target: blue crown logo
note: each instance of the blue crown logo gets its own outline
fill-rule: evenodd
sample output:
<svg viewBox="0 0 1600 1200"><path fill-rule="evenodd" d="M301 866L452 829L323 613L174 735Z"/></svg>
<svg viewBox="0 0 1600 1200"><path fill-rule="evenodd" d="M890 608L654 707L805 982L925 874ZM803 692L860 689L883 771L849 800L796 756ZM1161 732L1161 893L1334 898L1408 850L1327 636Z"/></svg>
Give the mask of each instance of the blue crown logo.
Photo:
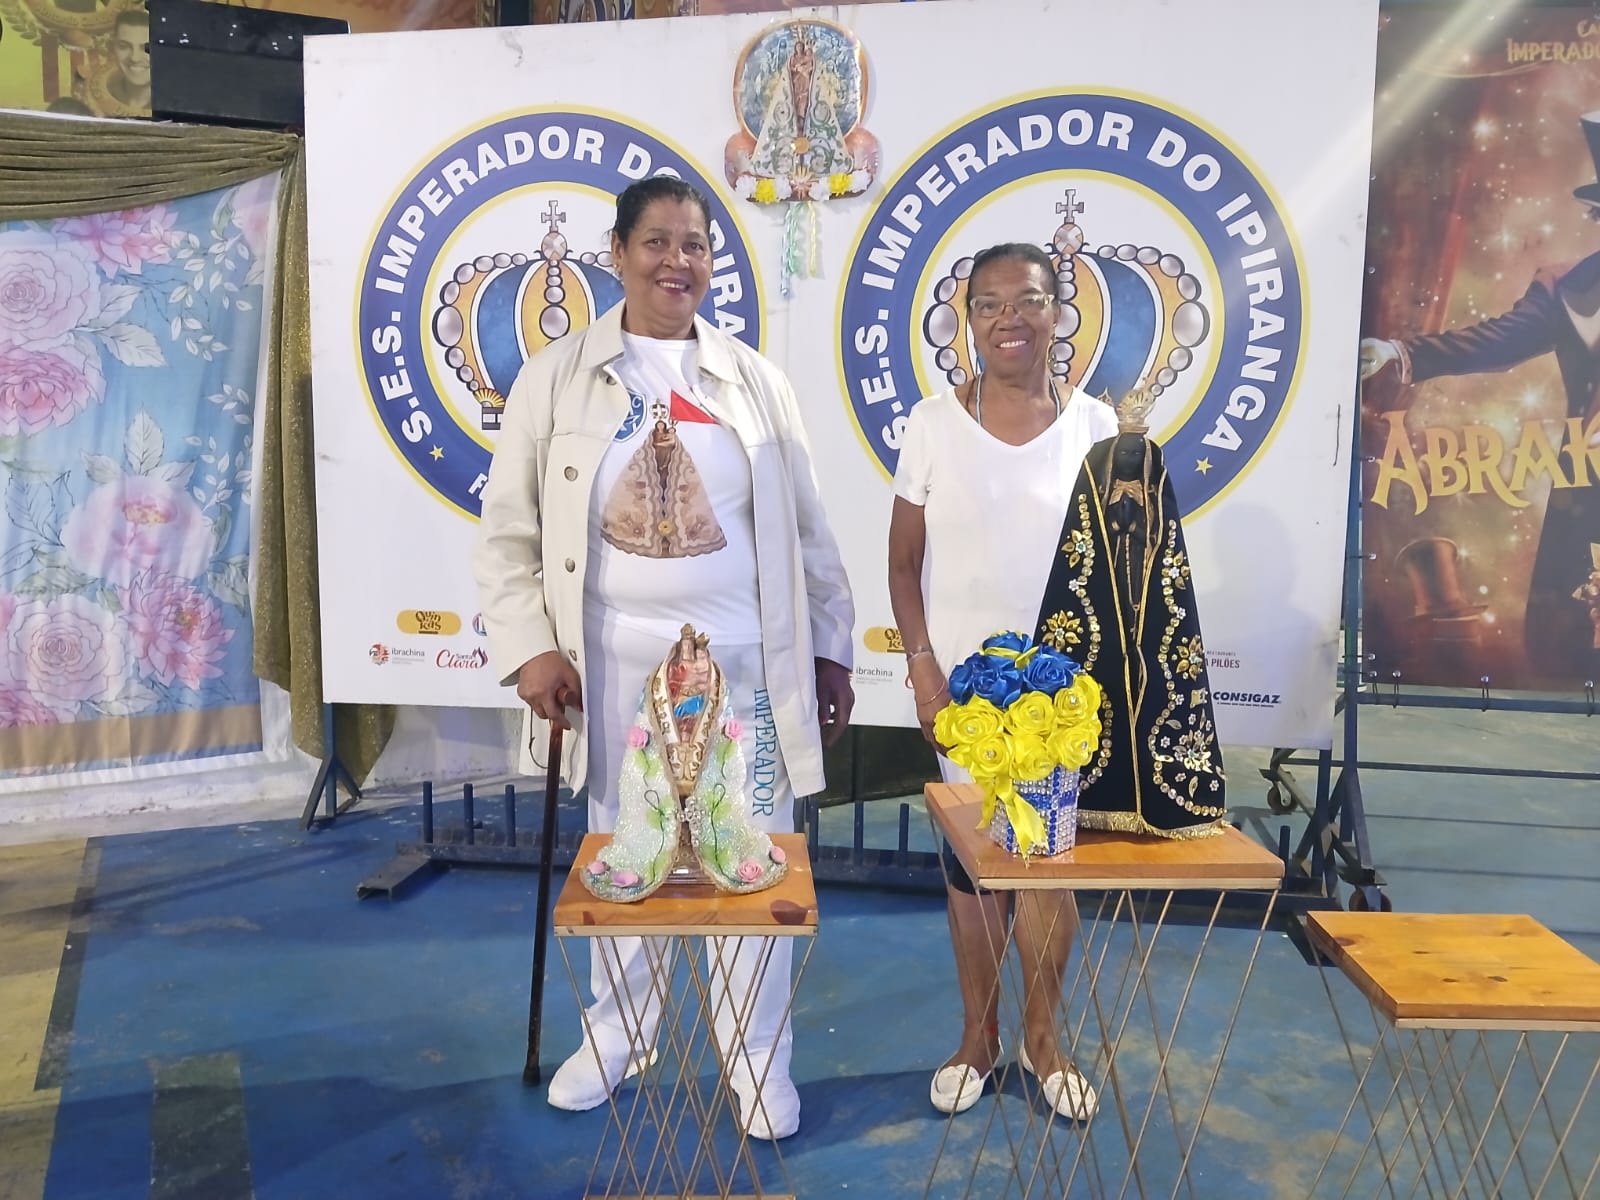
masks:
<svg viewBox="0 0 1600 1200"><path fill-rule="evenodd" d="M1206 341L1212 326L1199 279L1189 272L1181 257L1159 247L1105 243L1090 251L1086 234L1076 220L1086 209L1071 187L1054 207L1062 221L1045 248L1055 266L1060 315L1051 351L1051 371L1058 381L1083 388L1093 395L1124 396L1145 380L1152 396L1158 396L1195 362L1195 350ZM963 256L934 287L934 304L925 311L922 323L924 341L935 350L935 364L953 386L965 381L982 368L966 320L966 300L973 259Z"/></svg>
<svg viewBox="0 0 1600 1200"><path fill-rule="evenodd" d="M550 343L583 328L622 299L621 285L611 270L610 250L575 253L560 228L567 218L556 200L550 200L541 218L548 227L536 254L500 252L459 264L441 289L430 319L433 337L445 350L445 361L462 387L479 403L483 431L498 431L508 390L525 361Z"/></svg>

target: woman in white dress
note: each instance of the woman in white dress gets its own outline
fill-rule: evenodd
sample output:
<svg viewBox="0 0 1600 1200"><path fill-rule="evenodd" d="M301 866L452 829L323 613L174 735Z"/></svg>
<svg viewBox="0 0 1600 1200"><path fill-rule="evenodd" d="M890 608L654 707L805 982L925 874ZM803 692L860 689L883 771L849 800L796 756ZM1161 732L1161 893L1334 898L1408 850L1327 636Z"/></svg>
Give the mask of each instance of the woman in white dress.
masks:
<svg viewBox="0 0 1600 1200"><path fill-rule="evenodd" d="M1118 432L1112 408L1052 378L1050 356L1060 308L1053 263L1037 245L1013 243L989 248L974 257L966 306L981 370L974 379L920 401L912 408L899 455L889 541L889 579L892 608L906 648L910 680L923 733L934 746L933 718L949 701L947 675L997 630L1032 633L1075 478L1089 446ZM999 958L1010 902L1003 896L978 894L947 848L950 923L965 1016L960 1048L934 1075L929 1098L941 1112L961 1112L975 1104L1001 1054L998 1027ZM1087 1119L1097 1106L1093 1088L1061 1050L1057 1033L1063 976L1078 920L1069 893L1025 893L1018 905L1015 935L1025 978L1025 1033L1018 1061L1041 1080L1046 1102L1067 1118ZM971 776L940 754L939 768L946 782L969 782Z"/></svg>

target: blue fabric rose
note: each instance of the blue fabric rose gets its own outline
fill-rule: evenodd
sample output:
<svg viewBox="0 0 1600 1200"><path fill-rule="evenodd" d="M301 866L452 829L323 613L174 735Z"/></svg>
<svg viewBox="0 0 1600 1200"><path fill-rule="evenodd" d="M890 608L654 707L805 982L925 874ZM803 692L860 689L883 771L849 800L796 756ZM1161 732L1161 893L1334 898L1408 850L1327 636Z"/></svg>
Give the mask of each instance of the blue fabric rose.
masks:
<svg viewBox="0 0 1600 1200"><path fill-rule="evenodd" d="M989 657L982 667L973 671L973 688L975 693L1002 711L1023 694L1022 674L1009 662Z"/></svg>
<svg viewBox="0 0 1600 1200"><path fill-rule="evenodd" d="M952 702L959 704L965 704L974 695L973 664L978 655L972 657L952 669L948 677L947 684Z"/></svg>
<svg viewBox="0 0 1600 1200"><path fill-rule="evenodd" d="M1061 689L1071 685L1078 671L1077 664L1070 658L1046 646L1040 646L1022 673L1022 683L1027 690L1039 692L1052 697Z"/></svg>
<svg viewBox="0 0 1600 1200"><path fill-rule="evenodd" d="M1002 631L991 636L982 643L982 650L999 649L1013 651L1019 654L1027 650L1031 644L1031 639L1021 634L1010 631Z"/></svg>

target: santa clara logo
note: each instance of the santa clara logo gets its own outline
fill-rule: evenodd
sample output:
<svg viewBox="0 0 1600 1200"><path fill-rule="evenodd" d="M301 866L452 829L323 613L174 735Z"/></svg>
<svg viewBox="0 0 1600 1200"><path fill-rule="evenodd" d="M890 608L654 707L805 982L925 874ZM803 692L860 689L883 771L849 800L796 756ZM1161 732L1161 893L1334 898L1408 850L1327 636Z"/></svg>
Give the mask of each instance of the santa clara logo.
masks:
<svg viewBox="0 0 1600 1200"><path fill-rule="evenodd" d="M965 303L973 253L1004 241L1036 241L1053 259L1062 307L1050 364L1056 379L1117 400L1144 379L1159 397L1150 421L1185 511L1193 516L1247 470L1285 413L1304 348L1305 279L1293 235L1264 181L1216 134L1192 120L1132 97L1098 93L1020 97L973 117L932 144L880 194L849 260L840 305L839 347L843 390L864 440L884 471L893 473L908 412L917 399L968 379L981 367L967 324Z"/></svg>
<svg viewBox="0 0 1600 1200"><path fill-rule="evenodd" d="M706 177L672 145L636 126L597 113L534 109L462 134L414 172L378 225L365 261L358 304L358 336L366 393L396 450L421 482L445 502L475 519L507 393L524 360L545 346L585 327L623 297L608 254L615 196L631 183L656 173L684 177L711 200L712 280L701 315L757 349L762 341L760 287L741 229Z"/></svg>

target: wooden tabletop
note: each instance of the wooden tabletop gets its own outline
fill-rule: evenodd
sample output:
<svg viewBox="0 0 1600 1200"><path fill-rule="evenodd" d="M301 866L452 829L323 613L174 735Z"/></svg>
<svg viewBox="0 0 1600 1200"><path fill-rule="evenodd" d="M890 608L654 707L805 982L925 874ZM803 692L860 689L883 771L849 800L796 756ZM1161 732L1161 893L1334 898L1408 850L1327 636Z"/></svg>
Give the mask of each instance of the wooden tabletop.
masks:
<svg viewBox="0 0 1600 1200"><path fill-rule="evenodd" d="M646 899L626 904L597 899L582 885L580 870L601 855L611 840L611 834L585 835L554 909L554 932L561 937L592 937L689 935L768 936L815 936L818 922L815 887L804 834L774 834L772 840L786 852L789 870L776 886L756 893L730 894L714 888L665 884Z"/></svg>
<svg viewBox="0 0 1600 1200"><path fill-rule="evenodd" d="M1402 1028L1493 1028L1583 1030L1600 1032L1600 965L1527 915L1396 914L1313 911L1307 917L1312 942L1347 975L1390 1022Z"/></svg>
<svg viewBox="0 0 1600 1200"><path fill-rule="evenodd" d="M1190 839L1173 839L1079 829L1075 847L1059 856L1024 860L991 841L987 828L978 828L983 796L977 786L937 784L924 788L928 809L972 879L985 890L1060 889L1191 889L1204 890L1277 889L1281 883L1284 865L1277 856L1230 826L1219 836Z"/></svg>

